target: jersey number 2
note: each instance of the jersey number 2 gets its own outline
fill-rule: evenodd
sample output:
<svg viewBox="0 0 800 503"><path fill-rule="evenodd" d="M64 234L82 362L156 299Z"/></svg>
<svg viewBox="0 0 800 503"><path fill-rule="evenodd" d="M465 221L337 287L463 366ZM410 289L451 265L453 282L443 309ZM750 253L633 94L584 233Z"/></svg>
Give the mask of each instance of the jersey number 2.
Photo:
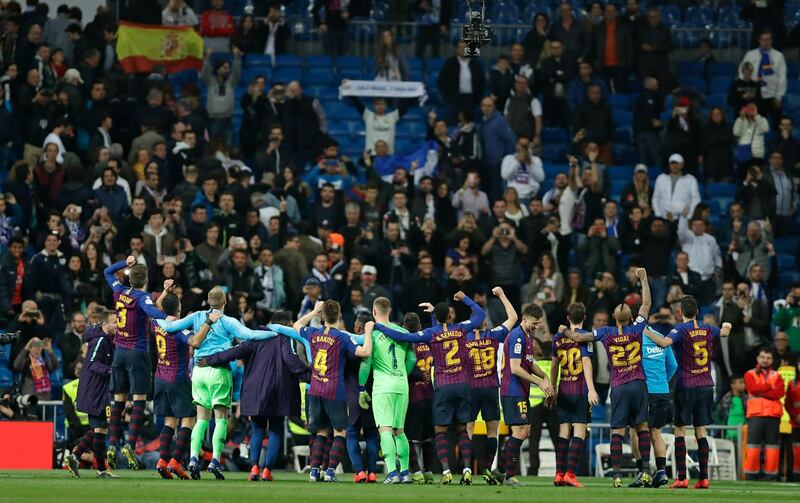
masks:
<svg viewBox="0 0 800 503"><path fill-rule="evenodd" d="M460 365L461 361L457 354L459 349L459 345L458 340L452 339L443 342L443 347L447 350L445 363L449 366L453 366Z"/></svg>
<svg viewBox="0 0 800 503"><path fill-rule="evenodd" d="M609 346L609 351L611 352L612 360L612 365L615 367L624 367L633 365L641 361L640 346L639 342L630 342L623 347L615 345Z"/></svg>

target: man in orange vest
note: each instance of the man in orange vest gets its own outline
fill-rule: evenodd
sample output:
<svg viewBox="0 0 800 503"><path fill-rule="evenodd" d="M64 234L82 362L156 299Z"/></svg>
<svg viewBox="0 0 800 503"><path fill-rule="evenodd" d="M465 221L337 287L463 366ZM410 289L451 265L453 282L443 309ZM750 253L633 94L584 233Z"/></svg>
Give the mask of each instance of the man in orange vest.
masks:
<svg viewBox="0 0 800 503"><path fill-rule="evenodd" d="M797 361L797 372L795 379L790 382L786 391L785 404L785 408L789 415L792 427L793 455L792 481L800 481L800 361Z"/></svg>
<svg viewBox="0 0 800 503"><path fill-rule="evenodd" d="M778 477L780 450L779 452L779 431L780 419L783 413L780 399L784 396L785 386L781 375L772 369L773 355L771 348L765 347L760 349L757 359L757 366L745 373L745 383L748 394L747 409L746 413L748 429L748 437L744 465L744 471L747 479L754 480L761 478L762 469L760 460L762 446L765 447L763 474L763 479L777 481Z"/></svg>

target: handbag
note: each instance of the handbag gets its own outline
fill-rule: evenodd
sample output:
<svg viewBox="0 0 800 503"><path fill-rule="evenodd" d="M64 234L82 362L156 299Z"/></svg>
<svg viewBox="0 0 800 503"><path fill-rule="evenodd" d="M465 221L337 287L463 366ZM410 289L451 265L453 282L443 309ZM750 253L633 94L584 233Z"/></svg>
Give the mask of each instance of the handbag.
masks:
<svg viewBox="0 0 800 503"><path fill-rule="evenodd" d="M750 142L747 144L741 145L737 145L735 148L734 155L736 162L743 163L753 159L752 144L755 134L757 126L757 122L754 125L753 131Z"/></svg>

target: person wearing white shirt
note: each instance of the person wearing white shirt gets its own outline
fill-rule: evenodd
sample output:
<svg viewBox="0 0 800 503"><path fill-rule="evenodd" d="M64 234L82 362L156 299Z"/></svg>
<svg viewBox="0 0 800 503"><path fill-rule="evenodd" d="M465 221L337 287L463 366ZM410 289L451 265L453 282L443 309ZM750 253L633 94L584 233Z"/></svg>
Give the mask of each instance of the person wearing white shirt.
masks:
<svg viewBox="0 0 800 503"><path fill-rule="evenodd" d="M501 164L501 176L507 183L507 187L512 187L518 192L520 205L527 206L530 200L538 193L541 183L546 179L541 159L531 154L530 149L530 139L521 136L517 141L515 154L509 154L504 157Z"/></svg>
<svg viewBox="0 0 800 503"><path fill-rule="evenodd" d="M787 68L784 56L781 52L772 48L772 34L768 31L763 31L759 37L759 47L748 51L741 62L748 62L752 64L758 81L762 83L761 93L764 103L768 108L766 114L772 116L775 121L779 119L783 98L787 91ZM740 63L740 79L742 66Z"/></svg>
<svg viewBox="0 0 800 503"><path fill-rule="evenodd" d="M577 200L578 187L576 183L577 175L569 177L564 173L558 173L554 181L554 187L545 193L542 200L546 212L551 214L555 213L559 216L560 222L559 233L564 236L570 235L572 232L571 222ZM577 173L577 166L569 168Z"/></svg>
<svg viewBox="0 0 800 503"><path fill-rule="evenodd" d="M689 268L699 274L704 282L709 280L717 272L722 269L722 258L719 246L715 238L711 235L705 233L705 222L700 218L693 218L691 224L687 224L687 218L681 216L678 227L678 235L682 249L689 256Z"/></svg>
<svg viewBox="0 0 800 503"><path fill-rule="evenodd" d="M51 143L58 145L58 155L57 162L62 163L64 154L67 152L60 135L68 133L72 126L68 119L62 117L57 119L56 119L53 130L45 137L42 147L44 148Z"/></svg>
<svg viewBox="0 0 800 503"><path fill-rule="evenodd" d="M652 198L652 208L656 217L673 220L681 215L689 216L693 213L695 208L701 201L697 180L692 174L683 174L684 160L682 156L676 153L669 156L669 173L660 174L656 180Z"/></svg>
<svg viewBox="0 0 800 503"><path fill-rule="evenodd" d="M191 7L187 6L185 0L170 0L162 12L162 24L166 26L195 26L199 24L199 19Z"/></svg>

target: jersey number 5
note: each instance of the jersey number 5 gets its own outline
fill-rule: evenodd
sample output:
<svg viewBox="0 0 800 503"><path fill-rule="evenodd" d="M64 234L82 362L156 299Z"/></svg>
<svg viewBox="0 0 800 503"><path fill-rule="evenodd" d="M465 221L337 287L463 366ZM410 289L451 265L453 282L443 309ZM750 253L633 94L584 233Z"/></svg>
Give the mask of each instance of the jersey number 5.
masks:
<svg viewBox="0 0 800 503"><path fill-rule="evenodd" d="M708 355L707 342L708 341L704 340L693 342L693 346L694 352L696 365L701 366L705 366L708 362Z"/></svg>
<svg viewBox="0 0 800 503"><path fill-rule="evenodd" d="M327 350L321 350L323 349L317 351L317 353L314 359L314 368L321 376L325 376L327 371Z"/></svg>

